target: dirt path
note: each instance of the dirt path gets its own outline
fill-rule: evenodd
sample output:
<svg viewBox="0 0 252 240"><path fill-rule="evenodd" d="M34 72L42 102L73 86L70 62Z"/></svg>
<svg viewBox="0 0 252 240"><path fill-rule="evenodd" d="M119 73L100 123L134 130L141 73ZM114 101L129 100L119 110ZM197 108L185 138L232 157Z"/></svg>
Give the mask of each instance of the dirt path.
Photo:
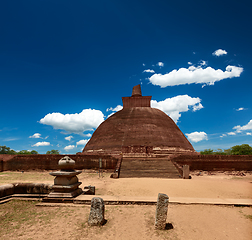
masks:
<svg viewBox="0 0 252 240"><path fill-rule="evenodd" d="M89 227L87 223L90 207L85 205L61 207L36 207L35 203L22 201L11 201L8 203L0 205L0 239L77 239L172 239L176 240L193 239L201 239L208 240L212 239L231 240L252 240L252 207L231 207L200 205L190 205L170 204L169 206L167 222L171 229L160 231L154 229L155 206L105 206L105 216L107 223L101 227ZM83 172L79 177L83 187L87 185L95 185L97 195L140 196L156 196L160 192L166 193L169 197L230 198L252 198L252 175L248 174L242 177L238 176L232 176L223 174L196 176L189 180L177 179L113 179L109 178L110 173L105 173L101 178L96 172ZM34 182L53 183L53 178L46 172L5 172L0 174L0 185L13 182Z"/></svg>

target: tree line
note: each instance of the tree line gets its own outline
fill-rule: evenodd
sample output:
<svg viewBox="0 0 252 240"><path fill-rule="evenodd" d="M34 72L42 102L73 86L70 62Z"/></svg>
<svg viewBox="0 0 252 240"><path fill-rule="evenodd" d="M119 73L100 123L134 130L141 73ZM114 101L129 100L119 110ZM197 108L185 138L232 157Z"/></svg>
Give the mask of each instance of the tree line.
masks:
<svg viewBox="0 0 252 240"><path fill-rule="evenodd" d="M244 144L240 145L236 145L230 148L225 150L219 149L216 151L215 151L212 149L205 149L204 151L200 151L200 154L203 155L252 155L252 147L248 144Z"/></svg>
<svg viewBox="0 0 252 240"><path fill-rule="evenodd" d="M217 149L217 151L215 151L212 149L205 149L204 151L200 151L200 154L203 155L252 155L252 147L248 144L241 144L243 145L238 145L234 146L229 149L224 150L220 149ZM8 147L4 146L0 146L0 154L11 154L15 155L22 154L38 154L38 152L34 150L30 151L26 150L22 150L17 152L13 150ZM53 150L47 151L46 154L60 154L59 150Z"/></svg>
<svg viewBox="0 0 252 240"><path fill-rule="evenodd" d="M9 148L11 147L1 146L0 147L0 154L9 154L13 155L26 154L30 155L33 154L39 154L38 152L34 150L30 151L26 150L16 151L12 149ZM59 150L53 150L55 149L48 151L47 150L46 154L60 154Z"/></svg>

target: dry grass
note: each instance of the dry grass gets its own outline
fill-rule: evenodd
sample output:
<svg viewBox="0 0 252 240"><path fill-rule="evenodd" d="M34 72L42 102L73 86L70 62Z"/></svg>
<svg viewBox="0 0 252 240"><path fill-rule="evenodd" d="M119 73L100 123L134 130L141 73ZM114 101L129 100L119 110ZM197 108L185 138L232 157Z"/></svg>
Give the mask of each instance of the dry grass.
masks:
<svg viewBox="0 0 252 240"><path fill-rule="evenodd" d="M218 239L230 240L237 239L250 240L252 236L251 223L252 208L244 207L231 207L189 205L170 205L168 211L167 230L155 230L154 227L155 206L138 206L134 205L126 206L114 206L110 205L105 207L105 217L107 222L104 226L98 227L90 227L87 222L90 210L90 206L82 205L55 207L37 207L36 202L30 201L13 200L0 206L0 240L11 239L114 239L155 239L170 239L174 240L191 239L205 239L203 240Z"/></svg>

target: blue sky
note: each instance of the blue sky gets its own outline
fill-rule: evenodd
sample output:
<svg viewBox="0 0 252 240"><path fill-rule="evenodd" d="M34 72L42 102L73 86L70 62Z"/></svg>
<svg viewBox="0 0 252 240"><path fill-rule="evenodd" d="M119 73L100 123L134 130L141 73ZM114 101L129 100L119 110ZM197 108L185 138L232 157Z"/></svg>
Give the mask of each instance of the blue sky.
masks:
<svg viewBox="0 0 252 240"><path fill-rule="evenodd" d="M252 110L251 91L252 87L251 32L252 19L251 10L252 5L250 1L157 1L85 1L81 0L69 1L26 0L22 1L9 0L0 2L0 71L1 91L0 145L5 145L15 150L35 150L42 154L51 149L57 149L63 154L80 152L99 124L122 105L121 97L130 96L133 86L141 84L143 95L152 96L152 106L162 110L172 117L197 151L209 148L216 149L225 149L244 143L252 145Z"/></svg>

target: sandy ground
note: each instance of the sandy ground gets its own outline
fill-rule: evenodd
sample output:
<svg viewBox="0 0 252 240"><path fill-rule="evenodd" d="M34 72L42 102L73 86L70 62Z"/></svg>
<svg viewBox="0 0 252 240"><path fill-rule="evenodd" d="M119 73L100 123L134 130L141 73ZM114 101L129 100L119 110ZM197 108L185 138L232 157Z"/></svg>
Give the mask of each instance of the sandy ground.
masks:
<svg viewBox="0 0 252 240"><path fill-rule="evenodd" d="M155 212L155 206L105 206L105 216L107 223L101 227L89 227L87 223L90 207L85 205L58 207L37 207L27 202L18 213L18 207L12 202L0 205L0 239L182 239L207 239L252 240L252 207L245 207L198 205L190 205L170 204L167 219L167 230L154 230ZM227 175L223 173L219 173L215 175L209 175L203 172L199 177L197 172L192 174L192 179L187 180L181 179L136 178L128 179L113 179L109 178L110 173L104 173L102 178L96 172L84 171L78 176L82 183L81 187L92 185L96 187L96 195L131 196L157 196L159 192L165 193L170 197L221 198L235 198L237 199L252 198L252 177L251 173L245 173L246 176ZM53 177L46 172L5 172L0 174L0 186L6 183L19 182L36 182L49 183L53 184ZM25 220L18 220L9 216L14 212L19 216L23 215L25 211L32 211L27 213L29 217Z"/></svg>

